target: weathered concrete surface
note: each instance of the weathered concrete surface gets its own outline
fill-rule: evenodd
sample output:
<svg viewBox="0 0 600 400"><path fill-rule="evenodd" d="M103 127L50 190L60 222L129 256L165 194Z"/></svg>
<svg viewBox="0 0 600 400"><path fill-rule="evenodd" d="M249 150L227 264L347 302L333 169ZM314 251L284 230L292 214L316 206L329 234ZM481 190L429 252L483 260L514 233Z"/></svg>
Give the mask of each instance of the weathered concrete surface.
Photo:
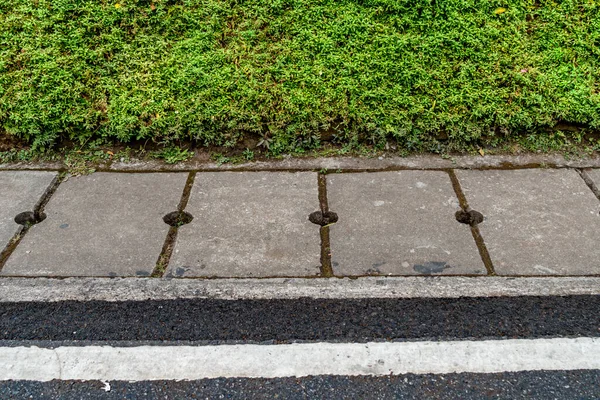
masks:
<svg viewBox="0 0 600 400"><path fill-rule="evenodd" d="M318 274L320 269L320 240L319 227L308 221L309 213L319 210L317 174L308 172L299 173L277 172L224 172L220 173L198 173L186 210L195 217L191 224L180 227L176 244L167 274L172 276L241 277L274 276L313 276Z"/></svg>
<svg viewBox="0 0 600 400"><path fill-rule="evenodd" d="M544 167L561 168L600 168L600 156L571 157L566 159L562 153L542 154L499 155L442 157L438 155L418 155L403 157L392 154L383 154L379 156L357 157L308 157L304 158L286 157L280 160L263 160L237 164L213 162L205 152L197 151L195 157L187 161L174 164L167 164L161 160L145 160L133 159L126 161L119 161L101 162L94 166L97 171L125 171L129 172L172 171L277 171L305 171L327 169L331 170L358 171L379 171L409 169L417 170L430 169L502 169ZM63 169L67 166L62 162L18 162L14 163L0 164L0 170L7 169L37 170L42 169Z"/></svg>
<svg viewBox="0 0 600 400"><path fill-rule="evenodd" d="M4 171L0 173L0 251L5 247L20 227L14 220L15 216L22 212L29 211L33 211L35 206L41 198L52 181L58 174L54 172L32 171Z"/></svg>
<svg viewBox="0 0 600 400"><path fill-rule="evenodd" d="M337 275L355 275L484 274L486 270L480 257L469 227L456 221L454 214L460 208L447 173L435 171L404 171L396 172L337 174L328 175L328 197L330 210L338 213L339 222L330 228L333 271Z"/></svg>
<svg viewBox="0 0 600 400"><path fill-rule="evenodd" d="M166 214L177 209L188 174L160 173L138 174L96 173L91 175L69 179L61 184L46 207L47 220L32 227L8 260L1 274L24 276L40 275L45 276L122 276L149 275L155 266L169 228L161 218Z"/></svg>
<svg viewBox="0 0 600 400"><path fill-rule="evenodd" d="M600 204L578 173L573 170L536 169L532 170L498 171L456 171L470 207L483 213L485 220L479 227L497 273L501 275L587 275L600 273L600 247L597 242L600 235Z"/></svg>
<svg viewBox="0 0 600 400"><path fill-rule="evenodd" d="M553 296L600 295L600 277L522 277L517 279L509 277L472 277L446 276L424 277L407 277L318 278L256 278L238 279L136 278L21 278L5 277L0 280L0 302L37 302L88 301L95 300L112 302L158 300L193 299L224 299L228 300L251 299L289 299L312 298L316 299L427 298Z"/></svg>

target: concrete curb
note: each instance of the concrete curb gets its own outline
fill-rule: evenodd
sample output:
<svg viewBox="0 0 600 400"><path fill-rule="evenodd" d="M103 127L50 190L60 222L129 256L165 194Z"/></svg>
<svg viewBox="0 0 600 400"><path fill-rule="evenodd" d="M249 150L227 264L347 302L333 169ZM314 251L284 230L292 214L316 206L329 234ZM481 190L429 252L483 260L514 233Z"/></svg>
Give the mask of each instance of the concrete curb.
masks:
<svg viewBox="0 0 600 400"><path fill-rule="evenodd" d="M339 170L346 172L357 171L375 171L398 170L483 169L515 169L538 168L600 168L600 157L592 157L567 159L561 154L527 154L514 156L510 155L468 156L442 157L435 155L420 155L407 157L387 156L369 158L355 157L287 158L282 160L264 161L259 161L237 164L222 164L210 161L193 160L176 164L167 164L158 160L122 162L118 161L95 165L96 171L133 172L156 172L207 171L292 171L325 170L332 172ZM42 162L40 163L14 163L0 164L0 170L66 170L66 166L61 162Z"/></svg>
<svg viewBox="0 0 600 400"><path fill-rule="evenodd" d="M210 280L192 279L120 278L69 278L63 279L41 278L0 278L0 302L45 302L68 301L131 301L189 299L295 299L304 297L330 299L359 298L449 298L472 297L528 296L600 295L600 277L526 277L522 278L484 277L367 277L355 279L322 279L280 278L258 279L214 279Z"/></svg>

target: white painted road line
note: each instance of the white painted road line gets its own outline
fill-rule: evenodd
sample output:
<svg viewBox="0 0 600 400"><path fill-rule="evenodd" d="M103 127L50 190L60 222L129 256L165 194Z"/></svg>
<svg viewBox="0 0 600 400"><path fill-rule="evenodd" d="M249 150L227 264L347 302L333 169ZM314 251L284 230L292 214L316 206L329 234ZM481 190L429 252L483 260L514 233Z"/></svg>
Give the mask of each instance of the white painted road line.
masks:
<svg viewBox="0 0 600 400"><path fill-rule="evenodd" d="M529 277L525 278L489 277L366 277L355 279L324 278L314 279L290 278L248 279L213 279L209 280L193 279L119 278L73 278L61 279L39 278L0 278L0 302L18 302L88 301L92 300L109 301L131 301L209 298L230 300L247 299L295 299L304 297L329 299L366 298L449 298L472 297L528 296L600 295L600 277Z"/></svg>
<svg viewBox="0 0 600 400"><path fill-rule="evenodd" d="M458 372L483 373L549 370L600 369L600 338L551 339L430 342L377 343L324 343L277 345L160 346L120 347L101 346L43 348L33 347L0 347L0 380L23 380L46 381L54 379L71 380L121 380L130 381L153 380L192 380L223 377L227 378L240 377L258 378L299 377L313 375L363 375L378 376L409 373L421 374L428 373L440 374Z"/></svg>

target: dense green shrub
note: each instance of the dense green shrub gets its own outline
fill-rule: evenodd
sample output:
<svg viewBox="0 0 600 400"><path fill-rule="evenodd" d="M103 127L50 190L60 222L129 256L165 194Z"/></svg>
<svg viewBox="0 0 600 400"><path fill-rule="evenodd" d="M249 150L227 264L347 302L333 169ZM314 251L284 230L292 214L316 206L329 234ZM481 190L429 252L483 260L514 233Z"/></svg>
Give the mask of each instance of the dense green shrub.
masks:
<svg viewBox="0 0 600 400"><path fill-rule="evenodd" d="M377 143L392 138L408 149L418 149L433 136L446 135L451 142L461 145L518 132L540 132L560 121L600 128L600 2L596 0L535 1L507 0L199 0L0 0L0 133L16 135L42 148L63 139L82 141L103 139L127 142L138 139L158 141L195 140L202 144L232 145L244 136L256 134L268 137L272 152L319 145L319 132L334 130L338 141L345 143L362 138Z"/></svg>

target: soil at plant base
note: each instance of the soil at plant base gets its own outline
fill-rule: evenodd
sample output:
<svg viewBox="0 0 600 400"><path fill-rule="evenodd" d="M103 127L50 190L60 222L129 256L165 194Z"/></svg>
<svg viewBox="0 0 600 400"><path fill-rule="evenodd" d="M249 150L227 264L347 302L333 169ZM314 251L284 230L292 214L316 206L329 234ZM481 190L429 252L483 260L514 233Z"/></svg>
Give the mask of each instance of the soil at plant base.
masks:
<svg viewBox="0 0 600 400"><path fill-rule="evenodd" d="M54 161L62 159L66 155L76 158L79 153L83 161L90 165L119 159L115 155L130 157L137 160L147 160L161 158L158 154L163 150L173 147L185 149L191 153L188 161L201 162L238 163L248 161L265 161L272 160L274 156L269 153L268 149L260 144L262 138L259 134L248 132L232 147L202 144L197 142L183 140L167 144L154 142L150 140L138 140L127 143L113 142L90 145L85 145L69 140L64 140L56 144L41 158L34 157L31 161L41 161L49 157ZM474 144L470 149L458 150L454 149L448 139L438 139L441 147L436 151L429 153L425 150L405 151L401 145L392 140L387 143L384 149L378 148L371 143L361 141L357 148L349 149L342 143L337 143L330 131L323 131L319 148L289 155L283 157L305 158L335 156L341 155L340 150L347 156L406 156L412 154L442 154L446 156L475 155L511 155L541 153L564 153L574 157L591 155L592 149L600 144L600 131L587 131L582 142L567 141L562 148L554 148L538 149L524 145L517 140L504 142L498 146L484 145L478 146ZM0 152L27 150L31 146L27 142L7 133L0 128ZM561 123L559 126L566 131L574 131L581 128L572 124Z"/></svg>
<svg viewBox="0 0 600 400"><path fill-rule="evenodd" d="M28 146L26 142L12 135L10 135L0 131L0 152L9 151L14 149L18 150L28 148Z"/></svg>

